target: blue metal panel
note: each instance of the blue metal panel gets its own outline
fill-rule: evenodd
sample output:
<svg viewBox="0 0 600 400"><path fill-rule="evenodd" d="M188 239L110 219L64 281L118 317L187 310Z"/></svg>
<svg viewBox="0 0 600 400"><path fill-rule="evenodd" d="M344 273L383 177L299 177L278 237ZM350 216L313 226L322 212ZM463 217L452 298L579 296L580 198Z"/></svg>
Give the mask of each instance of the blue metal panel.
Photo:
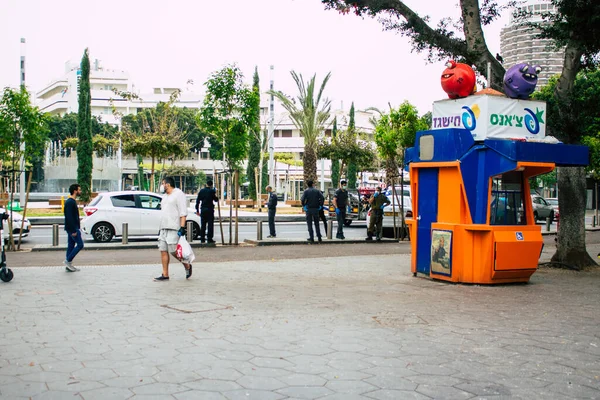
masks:
<svg viewBox="0 0 600 400"><path fill-rule="evenodd" d="M577 145L554 144L534 142L521 142L509 140L495 140L489 139L484 141L484 144L491 149L499 153L508 159L513 161L530 162L539 162L554 163L558 166L585 166L589 164L589 150L587 146Z"/></svg>
<svg viewBox="0 0 600 400"><path fill-rule="evenodd" d="M425 161L434 162L455 161L459 159L473 146L474 142L472 135L468 130L452 128L453 129L445 129L424 131L420 131L416 133L415 147L407 149L405 156L405 163ZM434 150L433 155L433 159L429 160L420 160L420 147L419 149L420 137L428 135L433 136Z"/></svg>
<svg viewBox="0 0 600 400"><path fill-rule="evenodd" d="M474 223L478 220L476 211L477 207L478 180L480 174L479 170L480 160L483 159L483 153L486 147L478 145L473 147L460 161L460 166L467 199L467 204Z"/></svg>
<svg viewBox="0 0 600 400"><path fill-rule="evenodd" d="M418 205L417 228L417 253L416 257L417 271L424 274L430 275L431 249L432 244L431 239L431 224L437 221L438 210L439 172L438 168L420 168L418 174Z"/></svg>

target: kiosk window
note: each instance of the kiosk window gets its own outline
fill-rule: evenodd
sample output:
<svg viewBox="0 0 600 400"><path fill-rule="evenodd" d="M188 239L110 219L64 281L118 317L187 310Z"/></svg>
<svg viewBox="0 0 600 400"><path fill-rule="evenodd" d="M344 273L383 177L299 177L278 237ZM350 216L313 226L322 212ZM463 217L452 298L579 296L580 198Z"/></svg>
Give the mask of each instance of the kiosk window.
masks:
<svg viewBox="0 0 600 400"><path fill-rule="evenodd" d="M522 173L517 171L512 171L493 178L492 183L492 187L490 209L490 225L524 225L525 223L523 204L523 186Z"/></svg>

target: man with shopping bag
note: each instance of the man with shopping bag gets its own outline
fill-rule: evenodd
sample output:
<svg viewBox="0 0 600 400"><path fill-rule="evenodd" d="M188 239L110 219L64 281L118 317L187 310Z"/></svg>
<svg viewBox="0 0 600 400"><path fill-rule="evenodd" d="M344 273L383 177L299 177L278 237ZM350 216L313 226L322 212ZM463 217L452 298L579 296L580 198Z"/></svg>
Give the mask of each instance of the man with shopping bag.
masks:
<svg viewBox="0 0 600 400"><path fill-rule="evenodd" d="M179 189L175 187L175 183L173 177L165 177L162 181L159 192L164 193L161 203L161 217L159 229L158 247L161 253L162 271L161 276L154 278L157 281L165 281L169 280L169 264L170 258L169 253L183 263L186 271L186 279L190 278L192 274L193 251L185 239L186 233L187 200L185 194ZM178 246L180 255L178 258ZM187 257L182 256L185 252ZM185 247L185 243L189 248Z"/></svg>

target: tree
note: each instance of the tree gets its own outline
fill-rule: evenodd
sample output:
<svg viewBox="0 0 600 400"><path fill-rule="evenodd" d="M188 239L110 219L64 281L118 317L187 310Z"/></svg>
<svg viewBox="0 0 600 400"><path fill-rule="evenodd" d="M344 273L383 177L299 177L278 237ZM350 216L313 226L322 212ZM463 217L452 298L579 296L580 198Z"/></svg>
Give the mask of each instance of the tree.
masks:
<svg viewBox="0 0 600 400"><path fill-rule="evenodd" d="M31 105L29 94L24 86L19 90L5 88L0 99L0 168L3 176L8 175L11 181L10 196L10 203L13 203L16 190L16 182L20 173L26 173L20 170L20 160L22 156L26 163L31 163L42 157L47 139L47 118L40 112L38 108ZM9 229L10 245L14 249L14 241L11 229ZM9 227L12 227L12 214L10 214Z"/></svg>
<svg viewBox="0 0 600 400"><path fill-rule="evenodd" d="M249 183L248 189L250 198L254 200L258 200L258 192L262 191L257 189L255 174L256 167L262 172L262 167L258 167L261 165L263 151L262 150L262 132L260 124L260 93L259 77L257 68L256 66L253 77L253 85L252 89L259 98L258 102L255 106L256 120L255 124L251 131L249 138L249 143L248 160L246 173Z"/></svg>
<svg viewBox="0 0 600 400"><path fill-rule="evenodd" d="M295 100L292 99L279 91L270 91L282 104L285 110L288 112L293 123L300 132L304 139L303 168L305 183L310 180L317 183L317 161L318 139L323 131L328 120L329 120L331 104L330 100L323 98L323 93L327 83L332 73L328 73L323 80L316 94L315 87L316 74L305 83L301 74L297 74L294 70L290 72L297 86L299 93Z"/></svg>
<svg viewBox="0 0 600 400"><path fill-rule="evenodd" d="M93 159L92 127L91 108L91 97L89 75L90 77L90 66L88 50L86 47L81 62L81 76L79 84L78 109L77 130L78 139L77 150L77 158L78 162L77 175L77 179L78 183L81 187L81 198L85 203L91 199L92 183Z"/></svg>
<svg viewBox="0 0 600 400"><path fill-rule="evenodd" d="M333 187L337 187L340 181L340 162L338 158L332 153L331 160L331 182ZM332 143L336 144L337 134L337 117L335 117L333 122L332 135Z"/></svg>
<svg viewBox="0 0 600 400"><path fill-rule="evenodd" d="M159 102L155 108L143 110L136 115L127 116L122 119L122 145L124 153L151 158L151 175L150 190L155 191L155 175L156 161L160 159L164 160L168 158L176 159L187 154L190 147L186 138L186 132L182 131L178 123L178 113L173 106L179 95L179 91L174 91L167 103Z"/></svg>
<svg viewBox="0 0 600 400"><path fill-rule="evenodd" d="M493 82L488 82L489 86L497 90L502 90L502 80L505 70L488 49L482 28L498 17L503 9L511 5L499 6L495 0L485 0L480 9L478 0L460 0L461 19L456 23L457 31L451 30L453 21L447 18L441 21L436 28L429 25L428 18L420 16L401 0L321 0L327 9L335 9L342 13L353 11L357 16L370 15L381 19L385 29L398 31L409 38L415 50L427 52L429 61L453 58L476 66L479 71L484 71L490 62ZM600 13L600 3L596 0L549 0L555 6L556 14L543 14L544 23L536 25L543 37L553 39L556 45L566 47L562 72L552 95L563 104L567 104L571 99L576 76L581 69L595 65L600 48L600 25L597 20ZM596 264L587 254L585 240L585 173L583 168L564 168L559 175L559 199L564 198L571 206L561 210L561 220L557 250L552 260L564 262L576 267L583 267ZM566 108L557 110L563 123L557 127L564 142L568 144L579 143L581 137L567 129L575 116ZM577 196L579 201L570 201Z"/></svg>
<svg viewBox="0 0 600 400"><path fill-rule="evenodd" d="M348 160L347 174L348 187L352 189L357 189L357 181L358 167L355 160ZM349 120L347 132L348 139L350 142L354 141L355 143L357 137L355 123L355 111L354 104L352 101L349 116Z"/></svg>

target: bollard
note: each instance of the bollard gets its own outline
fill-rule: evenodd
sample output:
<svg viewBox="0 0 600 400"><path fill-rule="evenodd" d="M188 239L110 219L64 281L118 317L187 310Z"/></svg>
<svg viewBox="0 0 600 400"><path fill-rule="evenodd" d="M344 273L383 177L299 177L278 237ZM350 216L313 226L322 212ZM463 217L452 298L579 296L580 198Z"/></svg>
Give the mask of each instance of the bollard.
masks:
<svg viewBox="0 0 600 400"><path fill-rule="evenodd" d="M59 225L57 224L53 224L52 231L52 246L58 246L59 244Z"/></svg>
<svg viewBox="0 0 600 400"><path fill-rule="evenodd" d="M257 221L257 240L262 240L263 236L262 229L262 221L258 220L260 221Z"/></svg>
<svg viewBox="0 0 600 400"><path fill-rule="evenodd" d="M128 223L123 223L122 226L122 243L123 245L128 244Z"/></svg>
<svg viewBox="0 0 600 400"><path fill-rule="evenodd" d="M188 243L192 243L194 235L193 228L193 222L191 221L187 221L186 223L187 229L187 233L186 238L188 242Z"/></svg>
<svg viewBox="0 0 600 400"><path fill-rule="evenodd" d="M328 226L327 235L327 239L332 239L333 227L333 220L331 219L330 218L327 222Z"/></svg>
<svg viewBox="0 0 600 400"><path fill-rule="evenodd" d="M547 217L546 220L546 231L548 232L550 231L550 227L552 223L552 221L550 217Z"/></svg>
<svg viewBox="0 0 600 400"><path fill-rule="evenodd" d="M596 217L595 215L593 216L592 227L596 227L597 219L596 221Z"/></svg>

